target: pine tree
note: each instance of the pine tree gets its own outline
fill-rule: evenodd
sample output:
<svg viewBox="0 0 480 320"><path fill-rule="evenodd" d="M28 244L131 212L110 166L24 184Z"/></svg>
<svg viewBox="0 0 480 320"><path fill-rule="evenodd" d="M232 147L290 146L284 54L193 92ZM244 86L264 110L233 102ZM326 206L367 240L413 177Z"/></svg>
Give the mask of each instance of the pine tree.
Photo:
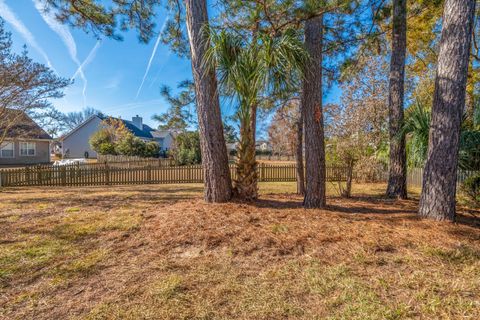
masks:
<svg viewBox="0 0 480 320"><path fill-rule="evenodd" d="M406 0L393 0L392 33L392 47L390 69L389 92L389 97L388 101L389 107L390 156L389 171L389 176L387 190L387 196L403 199L407 198L407 193L406 178L407 174L406 161L405 137L399 135L404 116L404 89L405 67L407 22L406 15Z"/></svg>
<svg viewBox="0 0 480 320"><path fill-rule="evenodd" d="M420 216L437 220L447 220L454 221L456 213L455 202L460 129L465 101L465 94L475 6L475 0L446 0L444 6L442 32L435 84L435 89L429 138L428 152L423 179L423 183L419 209Z"/></svg>

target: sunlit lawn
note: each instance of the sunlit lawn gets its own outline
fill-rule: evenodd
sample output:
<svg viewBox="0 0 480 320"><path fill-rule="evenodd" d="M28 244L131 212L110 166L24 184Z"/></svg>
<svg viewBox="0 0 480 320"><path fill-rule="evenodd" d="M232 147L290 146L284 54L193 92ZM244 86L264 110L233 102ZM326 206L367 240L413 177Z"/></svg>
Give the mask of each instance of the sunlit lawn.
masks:
<svg viewBox="0 0 480 320"><path fill-rule="evenodd" d="M260 187L261 199L254 203L207 204L202 202L202 185L125 186L88 188L8 189L0 193L0 318L11 319L262 319L395 319L412 318L435 319L480 319L480 223L471 213L463 213L457 224L422 221L415 216L416 200L394 201L382 198L384 184L354 185L354 198L340 199L333 185L329 184L329 208L325 210L304 210L301 206L301 197L291 194L296 188L295 183L262 183ZM411 190L413 198L417 197L419 189Z"/></svg>

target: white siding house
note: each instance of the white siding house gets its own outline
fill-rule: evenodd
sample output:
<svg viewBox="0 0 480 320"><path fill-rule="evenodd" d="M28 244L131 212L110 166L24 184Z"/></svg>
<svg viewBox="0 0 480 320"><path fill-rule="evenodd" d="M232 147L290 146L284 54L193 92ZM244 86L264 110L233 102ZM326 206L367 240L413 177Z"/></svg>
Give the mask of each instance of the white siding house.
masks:
<svg viewBox="0 0 480 320"><path fill-rule="evenodd" d="M62 152L64 158L97 158L97 153L91 149L89 142L90 137L101 128L102 121L108 117L100 115L94 115L88 119L76 128L61 138L62 144ZM145 141L154 141L159 144L161 151L167 151L171 149L173 143L174 137L173 133L167 130L155 130L147 125L143 124L142 118L136 115L131 121L119 119L125 124L125 127L137 137Z"/></svg>
<svg viewBox="0 0 480 320"><path fill-rule="evenodd" d="M62 144L62 148L63 158L96 158L97 156L96 152L92 149L89 143L90 137L101 128L101 124L103 120L98 116L94 115L88 119L76 128L64 136L61 140Z"/></svg>

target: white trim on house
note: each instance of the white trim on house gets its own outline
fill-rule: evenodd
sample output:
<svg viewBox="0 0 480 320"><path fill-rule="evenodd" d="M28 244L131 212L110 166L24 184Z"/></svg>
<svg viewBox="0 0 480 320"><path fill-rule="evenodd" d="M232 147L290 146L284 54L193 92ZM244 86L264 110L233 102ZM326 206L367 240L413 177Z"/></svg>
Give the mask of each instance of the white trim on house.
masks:
<svg viewBox="0 0 480 320"><path fill-rule="evenodd" d="M0 146L0 158L6 158L10 159L11 158L15 158L15 143L16 142L8 140L10 141L6 142L4 141ZM10 156L3 156L3 152L2 152L6 145L7 145L10 144L12 145L11 151L12 149L12 155Z"/></svg>
<svg viewBox="0 0 480 320"><path fill-rule="evenodd" d="M19 156L22 157L32 157L36 156L36 142L28 141L19 141ZM33 150L33 154L30 154L30 150ZM26 145L26 148L23 146ZM26 150L26 153L23 152ZM32 147L33 145L33 149Z"/></svg>

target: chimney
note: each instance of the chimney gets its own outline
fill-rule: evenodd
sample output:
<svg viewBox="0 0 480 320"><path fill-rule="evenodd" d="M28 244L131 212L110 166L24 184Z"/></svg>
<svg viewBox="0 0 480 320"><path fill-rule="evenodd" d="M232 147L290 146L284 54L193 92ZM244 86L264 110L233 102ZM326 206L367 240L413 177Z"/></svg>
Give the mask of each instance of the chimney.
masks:
<svg viewBox="0 0 480 320"><path fill-rule="evenodd" d="M132 117L132 122L135 126L141 130L143 130L143 125L142 121L143 121L142 117L140 117L137 115L134 117Z"/></svg>

